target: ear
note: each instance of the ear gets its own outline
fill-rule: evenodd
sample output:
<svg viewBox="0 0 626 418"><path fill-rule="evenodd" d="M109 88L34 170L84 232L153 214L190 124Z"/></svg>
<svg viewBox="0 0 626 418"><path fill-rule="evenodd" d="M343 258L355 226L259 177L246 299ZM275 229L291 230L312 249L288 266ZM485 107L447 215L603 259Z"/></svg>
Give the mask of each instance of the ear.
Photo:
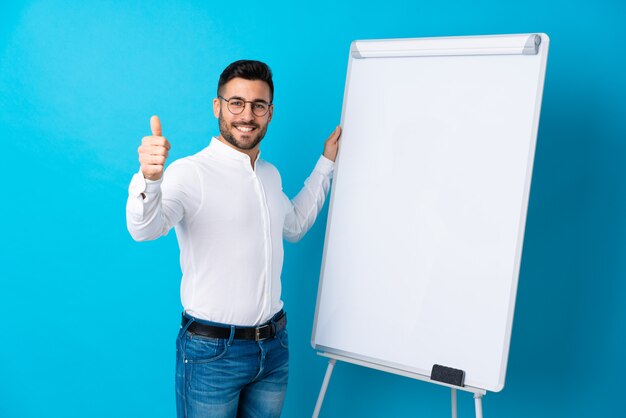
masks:
<svg viewBox="0 0 626 418"><path fill-rule="evenodd" d="M269 109L268 118L268 123L272 120L274 108L274 106L275 105L271 104Z"/></svg>
<svg viewBox="0 0 626 418"><path fill-rule="evenodd" d="M219 98L214 98L213 103L213 109L215 118L219 118L221 104Z"/></svg>

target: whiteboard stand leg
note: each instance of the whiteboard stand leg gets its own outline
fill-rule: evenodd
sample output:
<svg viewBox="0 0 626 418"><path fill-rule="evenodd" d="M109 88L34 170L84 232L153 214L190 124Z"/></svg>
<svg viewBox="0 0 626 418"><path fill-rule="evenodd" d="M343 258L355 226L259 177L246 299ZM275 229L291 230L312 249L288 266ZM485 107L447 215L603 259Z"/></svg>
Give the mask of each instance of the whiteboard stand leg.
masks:
<svg viewBox="0 0 626 418"><path fill-rule="evenodd" d="M452 418L457 418L457 391L455 388L451 388L451 392L452 410Z"/></svg>
<svg viewBox="0 0 626 418"><path fill-rule="evenodd" d="M334 359L329 359L329 363L324 379L317 401L313 415L313 418L318 418L321 408L325 395L333 370L336 360Z"/></svg>
<svg viewBox="0 0 626 418"><path fill-rule="evenodd" d="M483 418L482 405L482 394L475 393L474 395L476 412L476 418Z"/></svg>

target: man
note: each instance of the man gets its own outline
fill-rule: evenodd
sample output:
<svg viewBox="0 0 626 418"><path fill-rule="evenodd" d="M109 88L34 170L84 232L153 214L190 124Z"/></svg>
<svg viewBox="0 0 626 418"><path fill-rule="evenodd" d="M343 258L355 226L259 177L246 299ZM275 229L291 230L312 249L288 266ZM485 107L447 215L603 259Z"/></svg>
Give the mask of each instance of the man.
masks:
<svg viewBox="0 0 626 418"><path fill-rule="evenodd" d="M236 61L224 70L218 82L218 97L213 100L214 116L219 119L220 135L199 153L173 162L163 174L170 144L163 136L159 117L151 117L152 136L144 137L138 151L141 168L131 181L127 206L127 227L136 241L156 239L175 227L181 253L183 318L177 341L176 388L178 417L279 417L286 392L288 373L288 340L285 315L282 309L280 277L283 259L283 238L295 242L302 238L314 222L326 199L338 147L339 127L326 140L323 153L299 194L291 201L282 193L281 178L275 167L259 158L259 148L273 115L273 82L269 66L257 61Z"/></svg>

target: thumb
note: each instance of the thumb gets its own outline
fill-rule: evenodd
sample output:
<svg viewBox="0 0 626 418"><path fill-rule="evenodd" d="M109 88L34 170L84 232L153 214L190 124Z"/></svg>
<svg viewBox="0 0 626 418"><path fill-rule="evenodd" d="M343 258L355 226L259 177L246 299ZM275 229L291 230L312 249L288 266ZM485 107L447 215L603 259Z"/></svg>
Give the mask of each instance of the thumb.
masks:
<svg viewBox="0 0 626 418"><path fill-rule="evenodd" d="M151 117L150 122L151 129L153 137L154 136L162 136L162 129L160 119L155 115Z"/></svg>

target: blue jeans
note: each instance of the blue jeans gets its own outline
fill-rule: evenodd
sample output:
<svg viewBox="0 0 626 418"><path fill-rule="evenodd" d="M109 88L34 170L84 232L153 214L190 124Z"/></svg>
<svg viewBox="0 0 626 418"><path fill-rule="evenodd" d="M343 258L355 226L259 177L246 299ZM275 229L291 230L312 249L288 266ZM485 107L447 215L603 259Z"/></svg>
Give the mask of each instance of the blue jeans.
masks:
<svg viewBox="0 0 626 418"><path fill-rule="evenodd" d="M181 328L177 339L176 370L176 398L178 418L275 418L280 416L286 392L288 379L288 334L285 328L273 338L261 341L234 339L232 330L229 339L209 338L190 333L186 326ZM205 321L193 318L194 321L216 326L230 326Z"/></svg>

